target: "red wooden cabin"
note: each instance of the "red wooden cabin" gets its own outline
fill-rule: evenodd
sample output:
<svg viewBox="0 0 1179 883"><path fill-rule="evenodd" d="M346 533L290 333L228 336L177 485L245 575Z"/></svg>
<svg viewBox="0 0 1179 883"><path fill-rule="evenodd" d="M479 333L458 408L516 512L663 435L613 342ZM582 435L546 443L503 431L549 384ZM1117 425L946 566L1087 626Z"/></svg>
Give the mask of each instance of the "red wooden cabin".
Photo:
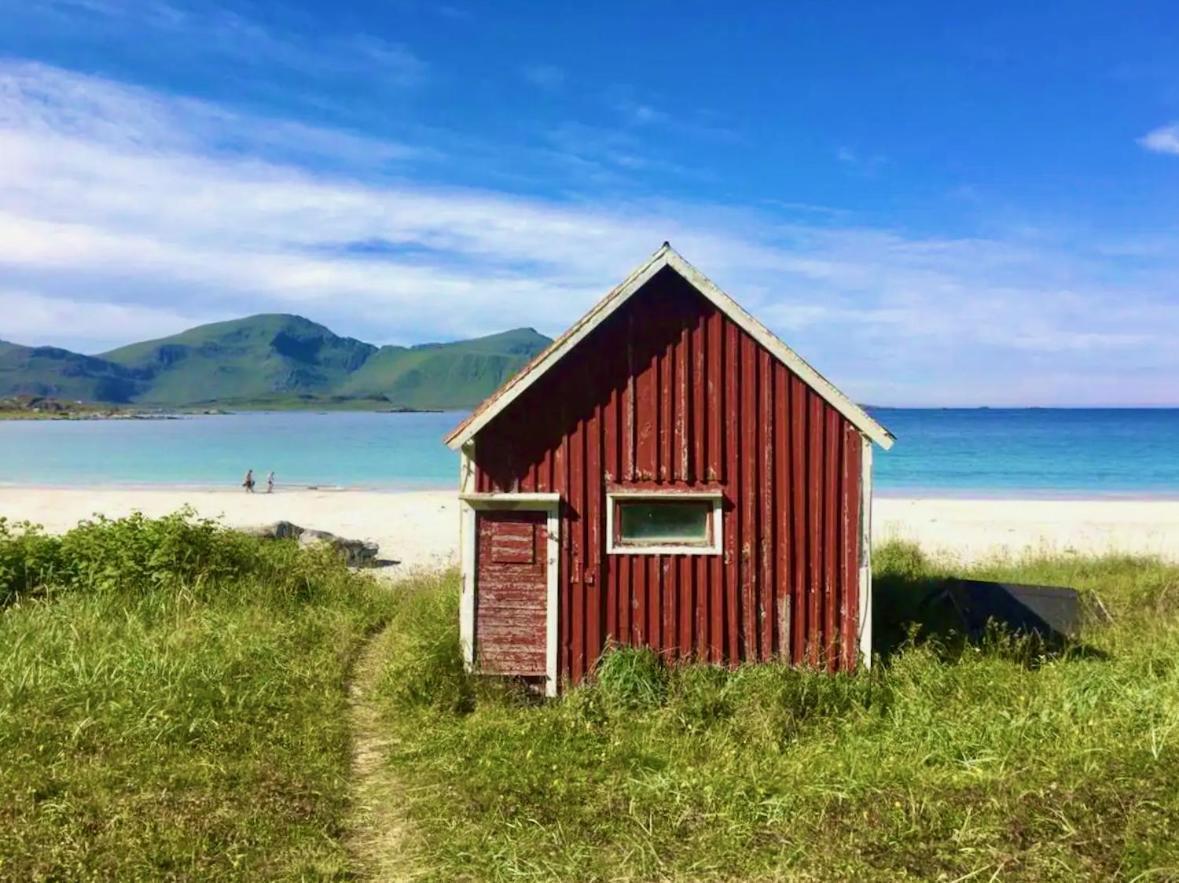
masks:
<svg viewBox="0 0 1179 883"><path fill-rule="evenodd" d="M590 673L609 642L649 646L669 656L723 664L776 659L840 670L871 662L870 531L872 442L889 449L893 436L666 244L454 430L446 442L461 453L462 565L461 635L468 664L481 671L541 680L550 695Z"/></svg>

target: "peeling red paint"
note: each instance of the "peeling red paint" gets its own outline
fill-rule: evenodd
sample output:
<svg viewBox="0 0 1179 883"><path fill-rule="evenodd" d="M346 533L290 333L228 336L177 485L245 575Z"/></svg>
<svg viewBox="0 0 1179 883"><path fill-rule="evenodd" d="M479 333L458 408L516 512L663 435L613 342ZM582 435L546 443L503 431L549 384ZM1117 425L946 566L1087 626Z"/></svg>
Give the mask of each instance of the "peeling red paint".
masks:
<svg viewBox="0 0 1179 883"><path fill-rule="evenodd" d="M543 676L546 671L546 513L535 511L483 511L476 515L477 542L476 563L479 590L476 601L475 640L480 670L499 674L534 677Z"/></svg>

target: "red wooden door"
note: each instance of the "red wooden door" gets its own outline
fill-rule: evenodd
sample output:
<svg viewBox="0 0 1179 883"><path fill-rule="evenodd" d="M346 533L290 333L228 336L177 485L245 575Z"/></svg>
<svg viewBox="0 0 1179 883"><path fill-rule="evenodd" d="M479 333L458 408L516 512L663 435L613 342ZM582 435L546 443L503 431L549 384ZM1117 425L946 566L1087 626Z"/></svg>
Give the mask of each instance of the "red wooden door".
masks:
<svg viewBox="0 0 1179 883"><path fill-rule="evenodd" d="M476 661L480 669L486 672L518 676L546 676L547 546L547 513L543 511L489 510L477 513L475 644Z"/></svg>

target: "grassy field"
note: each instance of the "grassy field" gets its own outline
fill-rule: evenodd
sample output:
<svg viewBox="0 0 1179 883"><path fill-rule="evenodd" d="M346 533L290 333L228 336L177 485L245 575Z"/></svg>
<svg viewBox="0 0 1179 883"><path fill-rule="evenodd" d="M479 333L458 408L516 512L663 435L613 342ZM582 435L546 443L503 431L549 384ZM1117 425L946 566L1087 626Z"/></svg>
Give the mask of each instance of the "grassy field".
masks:
<svg viewBox="0 0 1179 883"><path fill-rule="evenodd" d="M345 686L357 649L390 612L390 594L326 555L302 552L285 543L262 543L180 515L154 522L136 518L79 527L61 539L0 527L0 880L346 878L352 865L345 842L350 790L350 737Z"/></svg>
<svg viewBox="0 0 1179 883"><path fill-rule="evenodd" d="M1179 569L1140 559L1068 559L991 564L974 575L1079 587L1095 608L1095 592L1114 622L1087 628L1085 647L1056 657L1040 655L1033 645L996 636L981 647L914 636L869 674L829 677L773 665L729 671L700 666L668 670L651 654L628 651L606 658L597 685L572 691L560 701L540 705L517 691L472 681L457 663L455 579L422 584L393 617L381 685L392 773L403 783L417 851L431 879L874 879L1179 880ZM878 631L885 644L904 636L912 602L941 572L911 547L894 545L877 556Z"/></svg>
<svg viewBox="0 0 1179 883"><path fill-rule="evenodd" d="M625 650L606 657L597 682L549 703L463 673L457 643L457 581L454 574L423 578L390 591L323 555L247 538L181 513L173 518L87 523L61 538L0 526L0 879L354 879L411 861L426 879L874 879L1179 880L1179 568L1122 558L996 562L975 574L1076 586L1113 618L1087 627L1084 646L1056 656L996 635L982 646L910 633L914 602L942 572L912 548L895 544L877 554L877 632L889 657L869 673L832 677L777 666L668 669L652 654ZM366 715L349 714L349 682L363 647ZM368 757L362 782L352 780L353 746ZM368 830L358 831L357 800L368 810Z"/></svg>

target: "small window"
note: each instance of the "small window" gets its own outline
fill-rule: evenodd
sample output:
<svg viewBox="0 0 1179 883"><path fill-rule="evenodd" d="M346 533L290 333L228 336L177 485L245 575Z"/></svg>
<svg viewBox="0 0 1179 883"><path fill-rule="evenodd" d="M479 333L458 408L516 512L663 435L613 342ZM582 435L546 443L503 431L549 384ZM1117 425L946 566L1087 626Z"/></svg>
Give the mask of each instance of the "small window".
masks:
<svg viewBox="0 0 1179 883"><path fill-rule="evenodd" d="M619 538L621 543L707 543L709 536L709 521L712 505L706 501L635 500L618 502L619 524Z"/></svg>
<svg viewBox="0 0 1179 883"><path fill-rule="evenodd" d="M649 493L620 492L608 495L608 552L620 554L719 554L721 522L719 493L704 492L688 493L679 492Z"/></svg>

